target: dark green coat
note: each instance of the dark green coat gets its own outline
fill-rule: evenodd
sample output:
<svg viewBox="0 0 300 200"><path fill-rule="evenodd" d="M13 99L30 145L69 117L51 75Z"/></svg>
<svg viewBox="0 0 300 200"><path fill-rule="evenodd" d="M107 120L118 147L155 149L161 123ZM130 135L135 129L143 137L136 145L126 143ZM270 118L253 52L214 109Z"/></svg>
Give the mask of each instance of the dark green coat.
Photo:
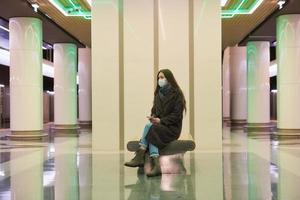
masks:
<svg viewBox="0 0 300 200"><path fill-rule="evenodd" d="M162 101L159 94L155 95L154 100L154 104L151 110L151 116L154 116L160 118L160 124L156 125L152 125L147 135L147 140L152 144L156 146L160 149L164 148L170 142L179 138L182 128L182 123L184 106L179 91L175 90L176 89L171 88L169 92L165 96Z"/></svg>

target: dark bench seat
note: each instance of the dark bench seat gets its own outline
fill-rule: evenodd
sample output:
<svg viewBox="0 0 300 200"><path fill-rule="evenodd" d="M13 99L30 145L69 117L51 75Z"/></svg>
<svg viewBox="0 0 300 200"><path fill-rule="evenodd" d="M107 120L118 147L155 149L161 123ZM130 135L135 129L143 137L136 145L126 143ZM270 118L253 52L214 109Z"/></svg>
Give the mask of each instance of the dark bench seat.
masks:
<svg viewBox="0 0 300 200"><path fill-rule="evenodd" d="M177 140L173 141L167 146L159 152L161 156L162 155L171 155L180 153L184 153L188 151L193 151L195 148L195 142L192 140ZM133 141L129 141L127 144L127 147L128 151L134 152L138 150L139 146L139 141L137 140Z"/></svg>
<svg viewBox="0 0 300 200"><path fill-rule="evenodd" d="M188 151L193 151L195 148L195 142L191 139L181 139L173 141L158 153L160 153L160 161L161 169L163 174L181 174L186 173L186 170L184 166L184 154ZM139 147L139 140L134 140L127 143L127 147L128 151L133 152L137 151ZM146 154L145 163L145 164L144 168L139 168L138 173L142 173L150 171L150 167L149 154Z"/></svg>

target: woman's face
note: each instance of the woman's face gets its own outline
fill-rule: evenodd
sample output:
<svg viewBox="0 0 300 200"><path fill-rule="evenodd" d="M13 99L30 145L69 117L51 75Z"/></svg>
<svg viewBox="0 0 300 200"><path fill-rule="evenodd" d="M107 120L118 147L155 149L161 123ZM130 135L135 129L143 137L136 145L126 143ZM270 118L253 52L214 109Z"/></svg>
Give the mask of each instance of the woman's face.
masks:
<svg viewBox="0 0 300 200"><path fill-rule="evenodd" d="M163 73L161 71L158 76L159 81L161 79L165 79L165 77Z"/></svg>

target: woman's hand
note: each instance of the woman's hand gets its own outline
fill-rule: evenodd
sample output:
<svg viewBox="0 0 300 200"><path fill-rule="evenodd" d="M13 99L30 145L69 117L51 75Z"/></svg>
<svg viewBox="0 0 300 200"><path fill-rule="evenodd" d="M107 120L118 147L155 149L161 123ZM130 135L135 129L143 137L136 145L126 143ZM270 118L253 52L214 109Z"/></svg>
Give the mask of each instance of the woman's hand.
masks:
<svg viewBox="0 0 300 200"><path fill-rule="evenodd" d="M149 118L150 122L154 124L154 125L158 125L160 123L160 119L158 118L150 118L150 120Z"/></svg>

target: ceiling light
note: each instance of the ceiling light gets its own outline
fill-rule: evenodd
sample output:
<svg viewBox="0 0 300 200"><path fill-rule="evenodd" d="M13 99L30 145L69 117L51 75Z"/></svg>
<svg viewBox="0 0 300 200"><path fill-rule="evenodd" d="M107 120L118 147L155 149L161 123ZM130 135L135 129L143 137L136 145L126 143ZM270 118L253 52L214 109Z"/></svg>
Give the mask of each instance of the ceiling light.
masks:
<svg viewBox="0 0 300 200"><path fill-rule="evenodd" d="M223 8L226 4L228 0L221 0L221 5ZM90 1L92 0L87 0Z"/></svg>
<svg viewBox="0 0 300 200"><path fill-rule="evenodd" d="M279 5L279 9L282 9L284 4L287 2L284 0L278 0L277 4Z"/></svg>
<svg viewBox="0 0 300 200"><path fill-rule="evenodd" d="M90 9L82 6L81 5L79 0L72 0L67 1L59 0L49 0L50 3L60 11L63 15L68 16L76 16L83 17L87 19L90 19L91 17L91 13Z"/></svg>
<svg viewBox="0 0 300 200"><path fill-rule="evenodd" d="M1 25L0 24L0 29L4 30L8 32L9 32L9 29Z"/></svg>
<svg viewBox="0 0 300 200"><path fill-rule="evenodd" d="M38 12L39 5L36 3L35 3L31 4L31 5L36 13L37 12Z"/></svg>
<svg viewBox="0 0 300 200"><path fill-rule="evenodd" d="M253 13L263 2L263 0L253 0L250 5L248 2L248 0L240 0L238 1L230 6L231 7L223 10L222 11L222 18L231 18L235 16L236 15L249 15Z"/></svg>

